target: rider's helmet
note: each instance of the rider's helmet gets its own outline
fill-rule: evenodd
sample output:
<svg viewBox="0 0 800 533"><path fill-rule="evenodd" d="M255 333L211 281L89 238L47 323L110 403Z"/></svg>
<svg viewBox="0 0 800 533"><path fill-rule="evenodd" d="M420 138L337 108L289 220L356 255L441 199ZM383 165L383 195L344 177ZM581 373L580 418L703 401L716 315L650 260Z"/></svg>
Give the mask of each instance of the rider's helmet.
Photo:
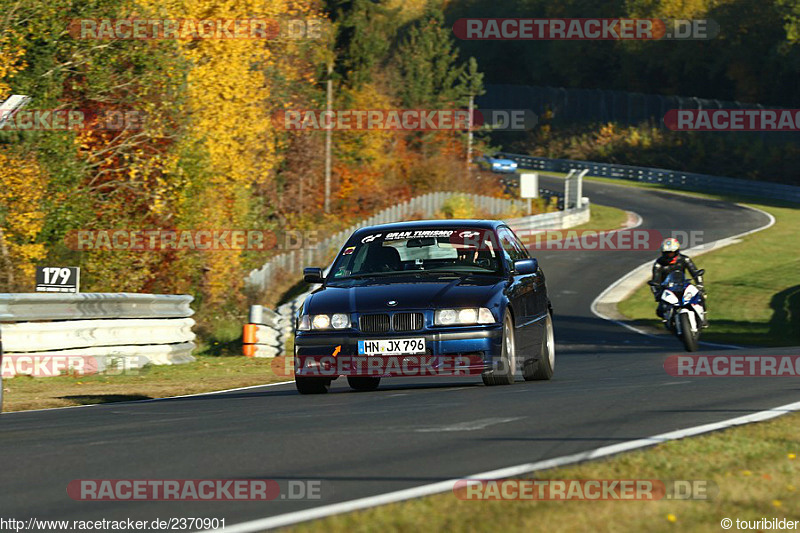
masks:
<svg viewBox="0 0 800 533"><path fill-rule="evenodd" d="M662 242L661 249L662 254L671 258L676 256L680 248L680 242L675 238L667 238Z"/></svg>

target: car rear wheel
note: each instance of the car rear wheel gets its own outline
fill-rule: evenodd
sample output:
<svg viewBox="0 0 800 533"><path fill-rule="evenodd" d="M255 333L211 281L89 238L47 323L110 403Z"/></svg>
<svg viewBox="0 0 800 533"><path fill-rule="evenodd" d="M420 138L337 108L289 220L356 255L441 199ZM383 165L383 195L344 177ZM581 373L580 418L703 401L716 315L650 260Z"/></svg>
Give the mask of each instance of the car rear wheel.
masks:
<svg viewBox="0 0 800 533"><path fill-rule="evenodd" d="M348 376L347 379L349 386L356 391L372 391L377 389L380 383L381 377L375 377L353 376Z"/></svg>
<svg viewBox="0 0 800 533"><path fill-rule="evenodd" d="M488 386L513 384L516 367L516 357L514 331L514 323L510 313L507 309L503 321L503 332L501 354L501 360L498 368L493 371L482 374L483 383Z"/></svg>
<svg viewBox="0 0 800 533"><path fill-rule="evenodd" d="M328 392L332 379L328 378L313 377L295 376L295 382L297 390L302 394L323 394Z"/></svg>
<svg viewBox="0 0 800 533"><path fill-rule="evenodd" d="M538 360L526 360L523 369L523 376L526 381L539 380L549 380L553 377L555 362L555 343L552 316L548 311L545 321L545 330L543 336Z"/></svg>

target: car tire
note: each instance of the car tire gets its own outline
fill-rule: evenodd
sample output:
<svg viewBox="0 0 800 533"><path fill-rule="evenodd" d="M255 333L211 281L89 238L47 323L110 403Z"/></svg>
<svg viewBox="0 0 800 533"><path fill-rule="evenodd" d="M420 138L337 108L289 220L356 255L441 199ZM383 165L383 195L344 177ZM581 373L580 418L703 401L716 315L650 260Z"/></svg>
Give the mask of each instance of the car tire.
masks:
<svg viewBox="0 0 800 533"><path fill-rule="evenodd" d="M307 377L301 376L295 376L295 382L297 390L302 394L323 394L327 393L330 387L332 380L331 378Z"/></svg>
<svg viewBox="0 0 800 533"><path fill-rule="evenodd" d="M501 369L488 372L482 374L483 383L487 386L502 385L509 385L514 383L515 372L516 368L516 358L514 330L514 322L510 312L506 310L503 321L503 333L501 351Z"/></svg>
<svg viewBox="0 0 800 533"><path fill-rule="evenodd" d="M353 390L360 391L373 391L377 389L380 383L381 377L357 376L348 376L347 379L349 385Z"/></svg>
<svg viewBox="0 0 800 533"><path fill-rule="evenodd" d="M549 380L553 377L555 362L555 342L552 315L548 312L545 321L545 330L542 339L538 360L529 359L525 361L523 368L523 377L526 381L543 380Z"/></svg>

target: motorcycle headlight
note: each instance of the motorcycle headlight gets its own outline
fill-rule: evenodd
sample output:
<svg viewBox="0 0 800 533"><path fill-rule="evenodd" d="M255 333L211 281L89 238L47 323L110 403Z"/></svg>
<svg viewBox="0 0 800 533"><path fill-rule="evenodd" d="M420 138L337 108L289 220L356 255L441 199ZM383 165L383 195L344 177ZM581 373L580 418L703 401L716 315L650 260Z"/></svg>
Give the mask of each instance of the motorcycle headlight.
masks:
<svg viewBox="0 0 800 533"><path fill-rule="evenodd" d="M661 299L670 304L677 304L679 301L678 297L672 292L668 290L664 290L661 295Z"/></svg>
<svg viewBox="0 0 800 533"><path fill-rule="evenodd" d="M463 308L461 309L441 309L434 312L434 325L463 325L486 324L491 324L497 322L488 308Z"/></svg>

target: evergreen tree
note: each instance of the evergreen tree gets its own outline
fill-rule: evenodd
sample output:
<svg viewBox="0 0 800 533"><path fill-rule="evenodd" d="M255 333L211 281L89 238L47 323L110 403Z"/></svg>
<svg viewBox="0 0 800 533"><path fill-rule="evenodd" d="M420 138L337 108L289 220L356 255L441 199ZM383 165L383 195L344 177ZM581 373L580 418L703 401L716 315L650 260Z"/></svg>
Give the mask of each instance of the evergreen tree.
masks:
<svg viewBox="0 0 800 533"><path fill-rule="evenodd" d="M440 8L429 5L424 16L411 27L406 37L401 43L397 52L398 71L401 78L400 96L404 105L410 108L445 108L463 100L463 96L457 83L464 69L464 65L456 65L458 51L453 41L451 29L444 26L444 15Z"/></svg>

